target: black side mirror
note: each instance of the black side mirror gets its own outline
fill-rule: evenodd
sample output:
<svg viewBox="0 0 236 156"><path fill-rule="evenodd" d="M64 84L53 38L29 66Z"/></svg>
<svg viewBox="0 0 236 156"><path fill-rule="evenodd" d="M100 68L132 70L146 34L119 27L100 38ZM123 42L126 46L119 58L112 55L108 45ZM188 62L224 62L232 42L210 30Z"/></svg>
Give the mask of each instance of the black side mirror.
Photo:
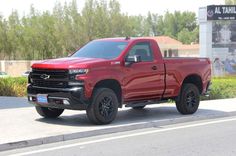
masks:
<svg viewBox="0 0 236 156"><path fill-rule="evenodd" d="M130 66L131 64L141 62L141 56L139 55L135 55L131 56L127 56L125 59L125 64L126 66Z"/></svg>

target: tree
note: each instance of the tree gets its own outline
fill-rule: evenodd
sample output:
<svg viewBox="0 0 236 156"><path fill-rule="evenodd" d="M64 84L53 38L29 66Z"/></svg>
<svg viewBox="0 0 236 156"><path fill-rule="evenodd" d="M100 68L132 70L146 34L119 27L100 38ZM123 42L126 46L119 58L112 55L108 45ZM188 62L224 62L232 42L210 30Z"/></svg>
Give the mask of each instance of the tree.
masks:
<svg viewBox="0 0 236 156"><path fill-rule="evenodd" d="M13 11L9 17L8 20L8 29L7 34L8 48L8 52L12 58L13 59L17 59L15 58L20 57L19 53L17 53L20 49L20 41L22 38L22 31L20 22L18 13L17 11Z"/></svg>
<svg viewBox="0 0 236 156"><path fill-rule="evenodd" d="M85 42L86 42L90 41L94 39L94 29L93 29L95 25L95 10L94 12L96 5L96 4L94 0L87 0L85 3L85 5L82 11L82 26L83 32L84 30L83 36L85 40Z"/></svg>
<svg viewBox="0 0 236 156"><path fill-rule="evenodd" d="M148 13L147 20L147 24L149 28L149 35L153 36L157 36L163 34L163 27L161 26L162 22L162 16L160 16L157 14L153 14L149 12Z"/></svg>
<svg viewBox="0 0 236 156"><path fill-rule="evenodd" d="M11 15L7 18L0 17L0 59L25 59L29 60L34 59L40 59L60 57L66 56L89 41L98 38L110 37L141 36L150 36L167 35L180 40L184 43L198 42L198 27L195 13L191 12L183 12L177 11L173 13L166 12L163 16L149 12L146 16L132 16L121 12L120 3L116 0L86 0L84 7L80 13L78 10L76 0L72 0L71 2L62 4L58 1L55 5L52 12L46 11L40 12L31 5L29 14L20 17L17 11L13 11Z"/></svg>
<svg viewBox="0 0 236 156"><path fill-rule="evenodd" d="M7 50L8 52L7 41L7 24L6 19L5 21L1 15L0 17L0 37L1 35L0 40L0 54L1 54L0 56L4 59L6 59L7 55L8 55Z"/></svg>
<svg viewBox="0 0 236 156"><path fill-rule="evenodd" d="M179 40L184 43L186 44L197 43L198 41L198 36L199 32L198 28L194 28L196 29L192 31L189 31L189 30L185 28L179 32L178 35L178 40Z"/></svg>

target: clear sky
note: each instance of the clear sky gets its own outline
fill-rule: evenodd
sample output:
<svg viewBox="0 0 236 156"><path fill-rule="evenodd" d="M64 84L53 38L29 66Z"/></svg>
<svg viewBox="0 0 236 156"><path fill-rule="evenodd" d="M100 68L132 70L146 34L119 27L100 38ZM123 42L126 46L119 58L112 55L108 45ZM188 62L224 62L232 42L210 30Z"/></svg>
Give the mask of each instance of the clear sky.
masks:
<svg viewBox="0 0 236 156"><path fill-rule="evenodd" d="M164 14L167 10L171 12L176 11L174 10L184 11L189 10L187 11L192 11L196 12L197 15L198 11L198 8L201 7L213 4L224 4L224 0L118 0L120 3L122 12L127 13L130 15L136 15L140 14L142 15L146 15L148 11L152 12L153 13ZM41 11L46 10L52 10L53 7L56 1L58 1L62 3L66 2L70 2L72 0L0 0L0 14L6 17L13 11L11 10L18 10L20 14L20 15L27 14L29 11L30 5L33 4L36 9ZM77 0L77 2L79 10L83 8L85 0Z"/></svg>

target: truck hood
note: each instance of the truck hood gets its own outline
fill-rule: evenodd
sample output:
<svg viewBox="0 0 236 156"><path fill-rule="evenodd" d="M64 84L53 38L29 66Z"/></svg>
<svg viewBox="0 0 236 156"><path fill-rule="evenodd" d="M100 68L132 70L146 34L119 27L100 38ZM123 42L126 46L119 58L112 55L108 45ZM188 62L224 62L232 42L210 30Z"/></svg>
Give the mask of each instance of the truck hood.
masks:
<svg viewBox="0 0 236 156"><path fill-rule="evenodd" d="M89 68L90 66L98 63L107 62L107 63L111 61L109 61L104 59L96 58L84 58L70 57L66 57L68 58L53 59L41 61L33 64L32 67L33 68L38 68L55 69L65 69L82 68Z"/></svg>

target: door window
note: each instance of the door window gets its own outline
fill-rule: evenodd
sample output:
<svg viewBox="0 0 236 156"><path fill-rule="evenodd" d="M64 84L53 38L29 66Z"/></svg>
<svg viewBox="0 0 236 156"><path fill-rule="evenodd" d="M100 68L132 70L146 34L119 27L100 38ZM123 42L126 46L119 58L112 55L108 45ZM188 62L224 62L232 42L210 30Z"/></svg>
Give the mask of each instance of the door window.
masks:
<svg viewBox="0 0 236 156"><path fill-rule="evenodd" d="M129 52L127 56L132 56L137 55L141 56L141 61L144 62L149 62L153 61L153 53L151 49L150 43L148 42L141 42L139 43L138 43L132 47L132 48Z"/></svg>

